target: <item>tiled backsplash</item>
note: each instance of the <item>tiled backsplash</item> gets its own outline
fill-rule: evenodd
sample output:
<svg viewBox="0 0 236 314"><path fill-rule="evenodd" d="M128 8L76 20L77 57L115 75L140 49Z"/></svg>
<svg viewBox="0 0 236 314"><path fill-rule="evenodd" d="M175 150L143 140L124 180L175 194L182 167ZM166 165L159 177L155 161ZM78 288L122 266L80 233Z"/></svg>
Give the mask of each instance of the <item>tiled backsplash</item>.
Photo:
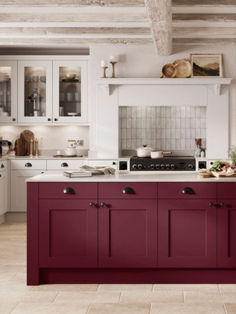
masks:
<svg viewBox="0 0 236 314"><path fill-rule="evenodd" d="M193 150L195 147L195 138L202 138L203 143L205 143L206 135L206 107L202 106L193 107L193 106L147 106L143 107L139 106L133 107L120 107L119 111L120 139L121 150L133 150L145 144L150 145L153 149L160 150Z"/></svg>

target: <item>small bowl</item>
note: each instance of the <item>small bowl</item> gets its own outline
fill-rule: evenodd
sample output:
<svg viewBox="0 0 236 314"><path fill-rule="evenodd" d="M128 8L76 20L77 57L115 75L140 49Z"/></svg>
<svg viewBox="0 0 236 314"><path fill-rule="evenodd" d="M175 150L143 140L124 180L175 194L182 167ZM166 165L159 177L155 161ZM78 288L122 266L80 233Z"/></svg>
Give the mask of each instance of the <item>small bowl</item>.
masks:
<svg viewBox="0 0 236 314"><path fill-rule="evenodd" d="M162 158L163 156L163 152L161 151L152 151L151 154L151 158Z"/></svg>

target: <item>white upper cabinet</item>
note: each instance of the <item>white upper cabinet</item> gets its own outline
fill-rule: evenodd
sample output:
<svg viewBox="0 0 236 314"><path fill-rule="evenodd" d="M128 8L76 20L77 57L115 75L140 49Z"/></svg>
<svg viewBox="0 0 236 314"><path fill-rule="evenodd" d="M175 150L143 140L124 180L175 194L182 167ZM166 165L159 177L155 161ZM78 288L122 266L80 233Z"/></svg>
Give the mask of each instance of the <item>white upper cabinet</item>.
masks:
<svg viewBox="0 0 236 314"><path fill-rule="evenodd" d="M87 121L87 100L88 94L87 88L88 84L87 83L88 79L87 62L85 61L71 61L53 61L53 123L83 123Z"/></svg>
<svg viewBox="0 0 236 314"><path fill-rule="evenodd" d="M0 123L16 123L17 119L17 61L11 61L3 60L5 61L0 61Z"/></svg>
<svg viewBox="0 0 236 314"><path fill-rule="evenodd" d="M43 60L41 61L18 61L18 123L40 123L47 122L51 123L52 119L52 61L47 61Z"/></svg>

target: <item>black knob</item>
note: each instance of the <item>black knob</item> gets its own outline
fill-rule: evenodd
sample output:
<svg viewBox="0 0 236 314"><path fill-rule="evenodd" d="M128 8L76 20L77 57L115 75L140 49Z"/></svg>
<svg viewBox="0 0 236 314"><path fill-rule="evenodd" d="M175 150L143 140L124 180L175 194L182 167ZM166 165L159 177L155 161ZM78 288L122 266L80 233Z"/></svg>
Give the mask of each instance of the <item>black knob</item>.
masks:
<svg viewBox="0 0 236 314"><path fill-rule="evenodd" d="M124 194L135 194L135 190L134 192L133 188L129 187L125 187L122 192Z"/></svg>
<svg viewBox="0 0 236 314"><path fill-rule="evenodd" d="M44 174L43 170L41 173L42 174Z"/></svg>
<svg viewBox="0 0 236 314"><path fill-rule="evenodd" d="M101 202L100 206L103 208L107 207L107 204L105 202Z"/></svg>
<svg viewBox="0 0 236 314"><path fill-rule="evenodd" d="M160 166L159 164L156 164L156 170L159 170Z"/></svg>
<svg viewBox="0 0 236 314"><path fill-rule="evenodd" d="M29 162L25 164L25 167L32 167L32 164Z"/></svg>
<svg viewBox="0 0 236 314"><path fill-rule="evenodd" d="M4 168L4 164L1 164L1 168L3 169Z"/></svg>
<svg viewBox="0 0 236 314"><path fill-rule="evenodd" d="M154 164L151 164L150 167L151 170L155 169L154 168Z"/></svg>
<svg viewBox="0 0 236 314"><path fill-rule="evenodd" d="M89 205L91 207L95 207L97 205L93 202L90 202Z"/></svg>
<svg viewBox="0 0 236 314"><path fill-rule="evenodd" d="M61 167L68 167L68 163L64 162L61 164Z"/></svg>
<svg viewBox="0 0 236 314"><path fill-rule="evenodd" d="M161 164L160 168L161 166L161 170L164 170L165 169L165 165L163 164Z"/></svg>
<svg viewBox="0 0 236 314"><path fill-rule="evenodd" d="M74 189L70 187L67 187L63 189L63 193L66 194L75 194L75 193Z"/></svg>
<svg viewBox="0 0 236 314"><path fill-rule="evenodd" d="M137 169L137 165L135 164L133 164L132 167L133 170L136 170Z"/></svg>
<svg viewBox="0 0 236 314"><path fill-rule="evenodd" d="M175 165L173 164L171 164L171 168L172 170L175 169Z"/></svg>
<svg viewBox="0 0 236 314"><path fill-rule="evenodd" d="M54 118L54 121L58 121L58 119L56 118Z"/></svg>
<svg viewBox="0 0 236 314"><path fill-rule="evenodd" d="M12 121L16 121L16 119L14 118L12 118Z"/></svg>
<svg viewBox="0 0 236 314"><path fill-rule="evenodd" d="M138 169L141 170L143 169L143 165L142 164L138 164Z"/></svg>
<svg viewBox="0 0 236 314"><path fill-rule="evenodd" d="M216 204L212 203L214 202L209 202L209 207L212 207L210 208L215 207L216 207Z"/></svg>
<svg viewBox="0 0 236 314"><path fill-rule="evenodd" d="M194 190L190 187L186 187L182 190L182 194L195 194Z"/></svg>
<svg viewBox="0 0 236 314"><path fill-rule="evenodd" d="M112 162L112 165L116 165L116 162Z"/></svg>
<svg viewBox="0 0 236 314"><path fill-rule="evenodd" d="M191 164L188 164L188 169L193 169L195 167Z"/></svg>
<svg viewBox="0 0 236 314"><path fill-rule="evenodd" d="M51 121L51 118L48 118L48 121Z"/></svg>
<svg viewBox="0 0 236 314"><path fill-rule="evenodd" d="M1 173L0 176L1 177L2 177Z"/></svg>
<svg viewBox="0 0 236 314"><path fill-rule="evenodd" d="M169 170L170 168L170 164L166 164L166 169Z"/></svg>
<svg viewBox="0 0 236 314"><path fill-rule="evenodd" d="M226 205L223 201L221 204L220 202L220 207L223 208L227 207L226 206Z"/></svg>

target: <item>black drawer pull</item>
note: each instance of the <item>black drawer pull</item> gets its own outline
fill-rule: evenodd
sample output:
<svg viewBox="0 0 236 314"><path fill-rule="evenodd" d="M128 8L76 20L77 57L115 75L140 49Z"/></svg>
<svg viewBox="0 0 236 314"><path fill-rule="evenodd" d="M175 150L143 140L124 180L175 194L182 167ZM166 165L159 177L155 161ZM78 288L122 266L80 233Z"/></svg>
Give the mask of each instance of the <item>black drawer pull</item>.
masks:
<svg viewBox="0 0 236 314"><path fill-rule="evenodd" d="M25 167L32 167L32 164L29 162L25 164Z"/></svg>
<svg viewBox="0 0 236 314"><path fill-rule="evenodd" d="M209 206L210 208L215 207L217 207L217 204L212 203L214 202L209 202Z"/></svg>
<svg viewBox="0 0 236 314"><path fill-rule="evenodd" d="M66 194L75 194L75 193L74 189L70 187L67 187L63 189L63 193Z"/></svg>
<svg viewBox="0 0 236 314"><path fill-rule="evenodd" d="M101 202L100 206L103 208L107 207L107 204L105 202Z"/></svg>
<svg viewBox="0 0 236 314"><path fill-rule="evenodd" d="M68 163L64 162L61 164L61 167L68 167Z"/></svg>
<svg viewBox="0 0 236 314"><path fill-rule="evenodd" d="M91 207L96 207L96 204L94 202L90 202L89 205Z"/></svg>
<svg viewBox="0 0 236 314"><path fill-rule="evenodd" d="M1 163L1 169L5 168L3 163L2 165Z"/></svg>
<svg viewBox="0 0 236 314"><path fill-rule="evenodd" d="M223 208L227 207L226 206L226 205L223 201L221 204L220 202L220 207Z"/></svg>
<svg viewBox="0 0 236 314"><path fill-rule="evenodd" d="M186 187L182 190L182 194L190 194L188 195L192 194L195 194L194 190L190 187Z"/></svg>
<svg viewBox="0 0 236 314"><path fill-rule="evenodd" d="M124 194L135 194L135 190L134 192L133 188L129 187L125 187L122 192Z"/></svg>

